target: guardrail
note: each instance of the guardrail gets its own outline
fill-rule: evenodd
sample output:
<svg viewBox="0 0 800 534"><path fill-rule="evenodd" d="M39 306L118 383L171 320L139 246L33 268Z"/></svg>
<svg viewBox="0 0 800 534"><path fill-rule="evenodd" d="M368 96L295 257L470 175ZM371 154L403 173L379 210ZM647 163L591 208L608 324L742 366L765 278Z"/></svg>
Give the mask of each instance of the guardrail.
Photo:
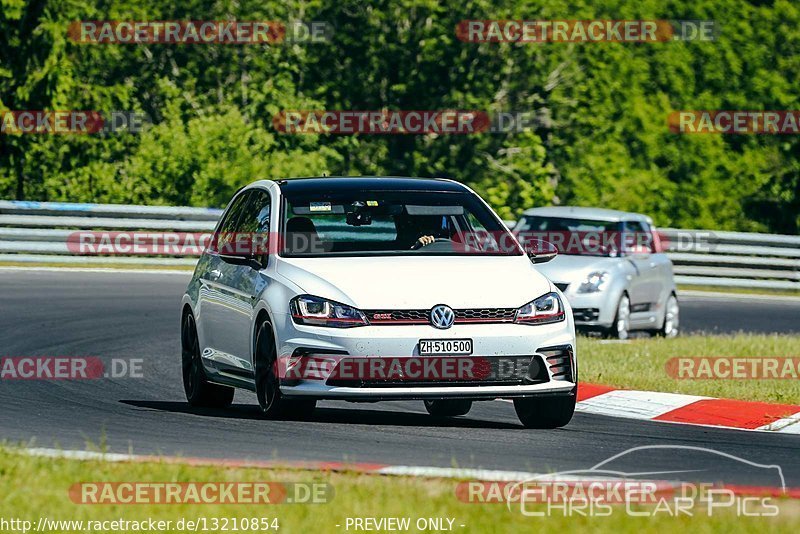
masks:
<svg viewBox="0 0 800 534"><path fill-rule="evenodd" d="M68 244L71 235L80 230L209 233L223 211L218 209L183 207L0 201L0 263L34 264L125 265L192 267L197 258L185 255L80 255ZM661 233L667 253L675 265L676 280L680 285L800 290L800 236L697 230L661 229Z"/></svg>
<svg viewBox="0 0 800 534"><path fill-rule="evenodd" d="M661 229L660 234L665 237L667 254L673 262L677 283L684 285L796 290L800 292L800 236L718 231L666 229Z"/></svg>
<svg viewBox="0 0 800 534"><path fill-rule="evenodd" d="M75 247L70 247L70 236L81 230L105 230L119 232L191 232L210 233L223 210L206 208L157 206L10 201L0 201L0 263L27 264L73 264L90 266L128 265L181 267L192 268L196 262L196 257L168 255L90 255L76 254Z"/></svg>

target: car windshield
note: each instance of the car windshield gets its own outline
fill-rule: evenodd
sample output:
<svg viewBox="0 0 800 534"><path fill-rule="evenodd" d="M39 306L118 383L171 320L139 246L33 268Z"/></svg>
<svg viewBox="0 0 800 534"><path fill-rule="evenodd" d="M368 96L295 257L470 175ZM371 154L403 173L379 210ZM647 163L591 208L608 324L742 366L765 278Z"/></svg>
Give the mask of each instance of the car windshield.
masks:
<svg viewBox="0 0 800 534"><path fill-rule="evenodd" d="M287 257L312 256L437 255L521 255L522 251L512 236L489 209L474 194L457 192L360 190L352 191L287 192L284 196L282 233L284 237L282 255Z"/></svg>
<svg viewBox="0 0 800 534"><path fill-rule="evenodd" d="M559 254L587 256L617 256L620 246L620 237L623 226L621 222L577 218L538 216L524 216L514 229L516 235L520 242L524 244L532 240L542 240L553 244L558 250Z"/></svg>

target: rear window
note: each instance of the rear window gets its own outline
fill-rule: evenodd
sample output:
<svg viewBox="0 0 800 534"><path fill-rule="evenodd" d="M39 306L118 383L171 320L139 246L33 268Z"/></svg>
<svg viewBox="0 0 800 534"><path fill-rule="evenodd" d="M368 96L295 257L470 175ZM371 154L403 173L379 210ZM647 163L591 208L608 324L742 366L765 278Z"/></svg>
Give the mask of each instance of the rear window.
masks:
<svg viewBox="0 0 800 534"><path fill-rule="evenodd" d="M522 244L534 240L542 240L550 243L555 246L560 254L567 255L598 256L618 256L623 227L621 222L576 218L537 216L526 216L521 219L513 230Z"/></svg>

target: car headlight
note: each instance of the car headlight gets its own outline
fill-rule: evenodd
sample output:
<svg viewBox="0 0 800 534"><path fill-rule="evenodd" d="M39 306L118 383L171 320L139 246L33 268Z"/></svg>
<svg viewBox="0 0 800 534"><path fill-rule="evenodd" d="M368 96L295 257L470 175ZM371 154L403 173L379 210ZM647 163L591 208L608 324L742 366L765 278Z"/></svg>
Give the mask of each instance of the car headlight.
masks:
<svg viewBox="0 0 800 534"><path fill-rule="evenodd" d="M293 320L298 324L339 328L345 328L369 325L364 313L353 307L318 297L307 295L302 295L291 299L290 304L290 309Z"/></svg>
<svg viewBox="0 0 800 534"><path fill-rule="evenodd" d="M560 298L555 292L551 292L540 297L518 309L515 318L515 323L528 324L546 324L559 322L565 320L565 310L562 302Z"/></svg>
<svg viewBox="0 0 800 534"><path fill-rule="evenodd" d="M592 293L602 291L608 283L610 276L608 272L602 271L589 273L585 280L581 284L578 289L578 293Z"/></svg>

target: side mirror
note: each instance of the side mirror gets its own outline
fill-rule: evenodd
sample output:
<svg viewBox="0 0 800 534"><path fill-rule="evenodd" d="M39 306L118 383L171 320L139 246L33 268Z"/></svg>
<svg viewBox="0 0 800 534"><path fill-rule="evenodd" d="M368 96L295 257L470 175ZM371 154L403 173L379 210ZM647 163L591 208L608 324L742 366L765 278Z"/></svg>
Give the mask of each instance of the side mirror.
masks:
<svg viewBox="0 0 800 534"><path fill-rule="evenodd" d="M264 263L260 260L260 255L246 254L239 255L231 254L224 254L220 253L219 257L228 264L249 266L255 270L259 270L265 267Z"/></svg>
<svg viewBox="0 0 800 534"><path fill-rule="evenodd" d="M539 264L548 262L555 258L558 254L557 248L552 244L546 241L540 240L531 240L525 243L525 249L528 256L532 263Z"/></svg>
<svg viewBox="0 0 800 534"><path fill-rule="evenodd" d="M248 266L256 270L260 270L266 266L269 252L268 243L266 239L267 234L260 233L229 232L214 235L208 250L217 253L222 260L228 264Z"/></svg>

